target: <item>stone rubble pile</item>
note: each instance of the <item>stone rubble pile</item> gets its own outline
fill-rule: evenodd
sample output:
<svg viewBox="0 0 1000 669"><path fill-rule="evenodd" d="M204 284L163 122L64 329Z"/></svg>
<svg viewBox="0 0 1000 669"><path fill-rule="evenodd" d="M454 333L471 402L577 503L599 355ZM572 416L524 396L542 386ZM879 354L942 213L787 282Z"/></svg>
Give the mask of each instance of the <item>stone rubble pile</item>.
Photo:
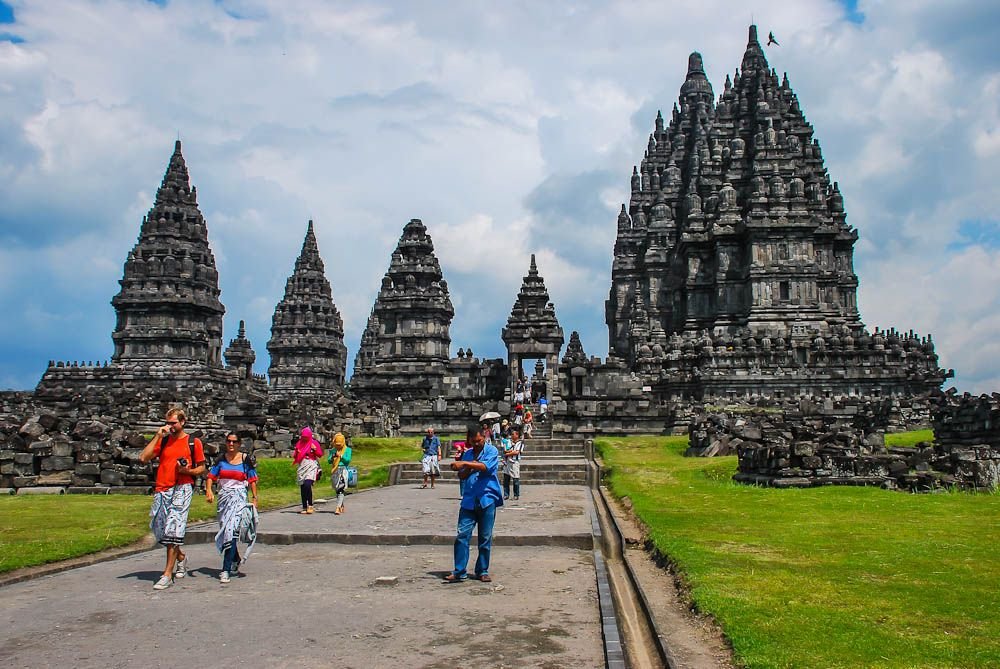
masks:
<svg viewBox="0 0 1000 669"><path fill-rule="evenodd" d="M974 489L996 489L1000 480L1000 394L973 396L969 394L959 395L953 389L940 397L933 418L936 448L943 463L947 465L956 478L970 483Z"/></svg>
<svg viewBox="0 0 1000 669"><path fill-rule="evenodd" d="M21 394L1 393L0 398L0 480L0 488L10 489L56 487L68 492L118 492L144 494L150 491L155 478L155 466L138 462L139 454L162 421L161 416L172 403L154 400L155 392L102 414L85 415L69 406L56 410L35 405ZM234 406L216 408L220 413L209 413L207 422L198 420L199 415L185 407L189 414L187 433L202 440L209 462L216 457L228 431L233 430L242 438L244 449L253 448L258 457L288 457L301 427L310 425L324 444L337 430L358 436L391 436L398 433L399 415L391 408L342 397L331 403L307 400L276 399L251 411ZM222 423L215 421L224 411L226 416Z"/></svg>
<svg viewBox="0 0 1000 669"><path fill-rule="evenodd" d="M892 400L858 402L849 413L818 409L806 401L798 410L765 410L752 406L732 407L727 411L696 412L689 425L690 444L687 456L738 455L739 462L734 481L783 488L828 485L868 485L916 492L955 487L968 490L992 490L1000 486L1000 395L976 397L944 394L937 398L933 411L935 444L923 442L913 447L885 447L884 435L888 427L897 421L898 412Z"/></svg>

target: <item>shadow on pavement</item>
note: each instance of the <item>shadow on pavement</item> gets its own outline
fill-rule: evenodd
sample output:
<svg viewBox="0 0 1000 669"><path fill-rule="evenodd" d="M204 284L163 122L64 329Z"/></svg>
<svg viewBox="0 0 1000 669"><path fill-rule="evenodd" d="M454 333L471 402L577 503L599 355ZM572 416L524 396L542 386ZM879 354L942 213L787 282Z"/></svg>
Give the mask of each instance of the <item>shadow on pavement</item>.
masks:
<svg viewBox="0 0 1000 669"><path fill-rule="evenodd" d="M162 574L162 570L156 570L154 571L139 571L117 576L118 579L126 579L133 578L137 580L154 583L159 579Z"/></svg>

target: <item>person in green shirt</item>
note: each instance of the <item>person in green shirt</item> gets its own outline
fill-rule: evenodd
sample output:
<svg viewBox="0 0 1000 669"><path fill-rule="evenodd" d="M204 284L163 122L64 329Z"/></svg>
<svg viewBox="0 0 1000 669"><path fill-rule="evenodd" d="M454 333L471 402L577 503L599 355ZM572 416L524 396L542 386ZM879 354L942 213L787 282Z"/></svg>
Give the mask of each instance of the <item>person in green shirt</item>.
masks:
<svg viewBox="0 0 1000 669"><path fill-rule="evenodd" d="M337 493L337 506L334 512L337 516L343 514L345 510L344 499L349 482L348 468L352 458L352 450L343 434L339 432L334 437L332 443L333 447L329 456L333 471L332 481L334 489Z"/></svg>

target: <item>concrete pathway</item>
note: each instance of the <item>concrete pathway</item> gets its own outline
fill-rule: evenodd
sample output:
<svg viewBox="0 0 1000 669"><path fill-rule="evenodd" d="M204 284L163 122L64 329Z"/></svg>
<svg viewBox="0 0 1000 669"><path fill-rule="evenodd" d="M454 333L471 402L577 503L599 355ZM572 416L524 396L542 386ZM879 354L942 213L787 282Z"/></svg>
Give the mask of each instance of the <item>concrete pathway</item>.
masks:
<svg viewBox="0 0 1000 669"><path fill-rule="evenodd" d="M316 542L392 545L453 545L460 497L457 486L445 485L424 489L417 485L398 485L364 491L347 497L344 515L334 515L335 499L316 504L316 514L300 516L298 507L265 513L259 528L262 542L273 544ZM592 548L591 517L593 503L589 489L583 486L548 485L523 488L520 501L509 500L498 510L493 542L498 546L521 545L549 545L588 549ZM218 526L214 522L188 528L187 543L213 540Z"/></svg>
<svg viewBox="0 0 1000 669"><path fill-rule="evenodd" d="M592 501L585 486L539 486L526 490L519 504L508 504L499 512L491 572L495 582L446 585L439 580L451 567L451 548L458 503L457 489L395 486L349 496L346 515L335 516L329 503L309 517L286 510L264 513L260 530L269 544L259 545L240 576L224 587L216 579L222 562L210 543L191 543L187 548L193 572L165 592L151 590L162 566L163 550L151 551L0 588L0 666L146 667L208 664L223 667L602 667L605 663L591 539ZM215 529L192 527L188 536L208 541ZM378 585L378 577L395 577L395 585Z"/></svg>

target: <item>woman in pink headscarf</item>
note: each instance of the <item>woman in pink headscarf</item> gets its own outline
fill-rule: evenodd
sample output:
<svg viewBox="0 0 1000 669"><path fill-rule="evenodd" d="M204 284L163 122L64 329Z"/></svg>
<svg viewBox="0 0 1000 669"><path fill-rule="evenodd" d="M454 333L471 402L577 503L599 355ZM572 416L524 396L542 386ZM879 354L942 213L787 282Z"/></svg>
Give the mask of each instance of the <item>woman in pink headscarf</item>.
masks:
<svg viewBox="0 0 1000 669"><path fill-rule="evenodd" d="M314 514L313 499L313 485L319 478L321 472L318 460L323 454L322 447L314 437L310 427L304 427L301 432L293 452L293 464L298 465L297 472L297 481L300 487L302 510L300 514Z"/></svg>

